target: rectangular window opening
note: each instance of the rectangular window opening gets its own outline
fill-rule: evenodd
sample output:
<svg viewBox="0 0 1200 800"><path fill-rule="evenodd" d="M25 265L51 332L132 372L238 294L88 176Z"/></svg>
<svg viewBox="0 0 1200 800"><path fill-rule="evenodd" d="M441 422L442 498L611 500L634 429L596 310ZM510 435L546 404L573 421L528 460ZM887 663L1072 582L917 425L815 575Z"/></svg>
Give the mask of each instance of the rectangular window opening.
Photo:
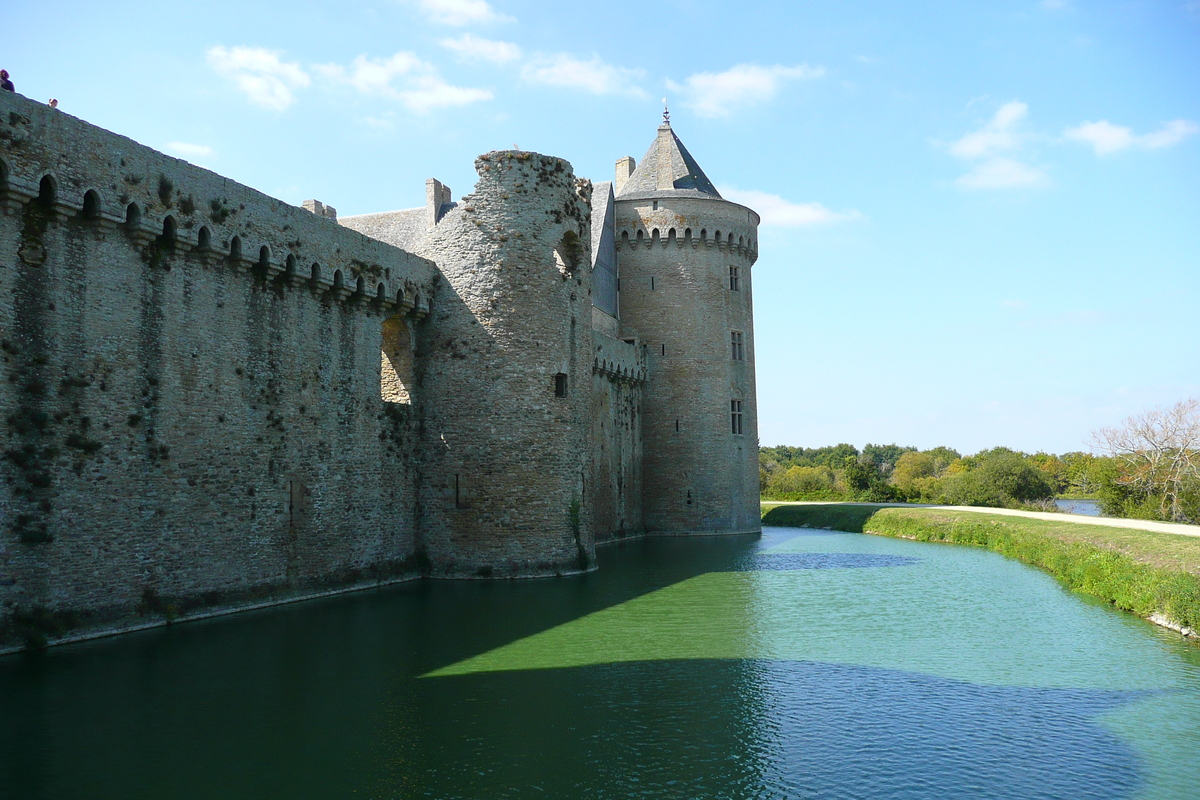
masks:
<svg viewBox="0 0 1200 800"><path fill-rule="evenodd" d="M731 399L730 403L731 417L731 432L736 435L743 434L743 400Z"/></svg>
<svg viewBox="0 0 1200 800"><path fill-rule="evenodd" d="M731 344L732 360L737 361L744 361L744 345L743 332L737 331L731 331Z"/></svg>
<svg viewBox="0 0 1200 800"><path fill-rule="evenodd" d="M680 431L680 423L679 419L675 419L675 431L678 432Z"/></svg>
<svg viewBox="0 0 1200 800"><path fill-rule="evenodd" d="M558 397L566 397L568 388L567 379L567 374L563 373L558 373L554 376L555 396Z"/></svg>
<svg viewBox="0 0 1200 800"><path fill-rule="evenodd" d="M740 284L739 267L735 266L729 266L729 285L730 291L740 291Z"/></svg>

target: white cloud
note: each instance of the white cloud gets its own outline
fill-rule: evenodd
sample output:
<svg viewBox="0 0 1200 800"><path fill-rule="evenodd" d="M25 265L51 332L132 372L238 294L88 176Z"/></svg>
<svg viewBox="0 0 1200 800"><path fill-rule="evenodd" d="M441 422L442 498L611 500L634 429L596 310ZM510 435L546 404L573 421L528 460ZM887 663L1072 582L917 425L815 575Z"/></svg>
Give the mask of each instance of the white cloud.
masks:
<svg viewBox="0 0 1200 800"><path fill-rule="evenodd" d="M730 115L736 108L769 101L775 97L783 83L791 80L814 79L824 75L825 69L804 64L791 67L779 65L766 67L750 64L740 64L720 73L697 73L688 77L682 85L668 80L668 85L673 91L682 92L684 97L683 104L703 117L721 117Z"/></svg>
<svg viewBox="0 0 1200 800"><path fill-rule="evenodd" d="M1050 181L1044 172L1006 157L994 157L977 165L969 173L958 178L956 182L959 186L970 189L998 189L1045 186Z"/></svg>
<svg viewBox="0 0 1200 800"><path fill-rule="evenodd" d="M644 76L644 70L620 68L606 63L595 56L586 62L564 53L550 55L538 55L523 66L521 75L524 80L535 83L579 89L594 94L628 94L636 96L645 96L645 92L633 82Z"/></svg>
<svg viewBox="0 0 1200 800"><path fill-rule="evenodd" d="M971 159L993 155L1001 151L1016 149L1022 142L1023 138L1015 129L1018 123L1025 118L1028 112L1027 104L1017 101L1010 101L1002 106L990 121L981 128L965 135L950 145L950 152L957 157Z"/></svg>
<svg viewBox="0 0 1200 800"><path fill-rule="evenodd" d="M968 189L1003 189L1044 186L1050 183L1048 176L1041 170L1018 161L1013 156L1030 137L1019 130L1020 123L1028 116L1028 104L1015 100L1003 104L988 122L978 129L966 134L949 145L949 152L958 158L977 162L971 171L955 180L958 186Z"/></svg>
<svg viewBox="0 0 1200 800"><path fill-rule="evenodd" d="M308 86L311 78L297 63L281 61L281 53L263 48L215 46L207 51L207 59L210 66L219 74L234 81L235 85L256 105L280 111L284 110L296 100L292 90Z"/></svg>
<svg viewBox="0 0 1200 800"><path fill-rule="evenodd" d="M422 60L412 53L401 51L388 58L371 58L364 55L359 55L349 67L337 64L314 65L314 70L334 81L347 84L363 94L386 97L403 103L411 110L422 113L437 107L462 105L493 98L491 91L450 85L441 78L434 66Z"/></svg>
<svg viewBox="0 0 1200 800"><path fill-rule="evenodd" d="M1200 131L1200 125L1188 120L1176 120L1165 123L1158 131L1140 135L1134 134L1131 128L1115 125L1103 120L1095 122L1085 122L1078 126L1066 130L1063 135L1069 139L1091 145L1097 155L1105 155L1136 147L1142 149L1154 149L1171 146Z"/></svg>
<svg viewBox="0 0 1200 800"><path fill-rule="evenodd" d="M486 0L415 0L418 7L430 22L454 26L514 21L511 17L496 12Z"/></svg>
<svg viewBox="0 0 1200 800"><path fill-rule="evenodd" d="M836 212L817 202L803 203L793 203L779 196L756 190L741 190L731 187L721 187L719 190L723 198L747 206L760 214L762 226L793 227L829 224L863 219L863 215L855 210Z"/></svg>
<svg viewBox="0 0 1200 800"><path fill-rule="evenodd" d="M456 38L448 38L440 40L439 44L457 53L462 60L473 62L484 61L501 64L520 59L522 54L520 47L512 43L482 38L470 33L466 33Z"/></svg>
<svg viewBox="0 0 1200 800"><path fill-rule="evenodd" d="M211 146L175 141L166 144L164 149L170 152L186 158L208 158L215 154Z"/></svg>

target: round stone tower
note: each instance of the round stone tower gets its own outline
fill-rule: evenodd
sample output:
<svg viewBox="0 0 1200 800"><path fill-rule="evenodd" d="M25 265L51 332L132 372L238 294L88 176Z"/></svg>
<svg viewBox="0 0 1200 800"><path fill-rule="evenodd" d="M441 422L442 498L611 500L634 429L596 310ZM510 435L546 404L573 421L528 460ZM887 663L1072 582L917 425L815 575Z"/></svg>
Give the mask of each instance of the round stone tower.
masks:
<svg viewBox="0 0 1200 800"><path fill-rule="evenodd" d="M756 259L758 214L746 207L723 199L673 131L666 113L656 138L639 165L627 156L618 161L614 189L621 328L625 336L635 336L646 348L648 364L642 423L644 454L643 514L646 531L666 533L731 533L760 531L751 266Z"/></svg>

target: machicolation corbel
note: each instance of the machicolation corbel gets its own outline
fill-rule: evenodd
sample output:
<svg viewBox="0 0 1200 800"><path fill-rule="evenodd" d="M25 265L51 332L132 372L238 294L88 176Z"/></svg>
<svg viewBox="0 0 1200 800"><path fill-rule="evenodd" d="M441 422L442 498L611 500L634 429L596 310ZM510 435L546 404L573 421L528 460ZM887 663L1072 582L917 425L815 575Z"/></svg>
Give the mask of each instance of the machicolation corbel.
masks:
<svg viewBox="0 0 1200 800"><path fill-rule="evenodd" d="M0 201L6 214L10 214L20 209L27 203L37 197L39 193L37 184L33 182L10 173L6 177L2 186L0 184Z"/></svg>

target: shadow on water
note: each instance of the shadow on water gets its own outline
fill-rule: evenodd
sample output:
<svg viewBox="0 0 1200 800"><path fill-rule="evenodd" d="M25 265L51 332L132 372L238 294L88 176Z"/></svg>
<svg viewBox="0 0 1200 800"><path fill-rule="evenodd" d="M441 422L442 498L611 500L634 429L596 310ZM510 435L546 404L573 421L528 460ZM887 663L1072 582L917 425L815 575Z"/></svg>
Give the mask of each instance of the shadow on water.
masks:
<svg viewBox="0 0 1200 800"><path fill-rule="evenodd" d="M405 731L412 748L374 788L382 798L413 765L435 764L439 798L527 797L539 791L554 797L664 797L945 798L949 797L1114 799L1131 796L1140 785L1138 760L1128 746L1096 723L1098 717L1142 695L1131 692L994 687L886 669L808 662L699 660L682 662L638 662L569 669L486 673L437 679L400 714L406 719L442 719L436 727ZM477 728L480 720L504 720L507 737L482 737L464 742L448 732ZM535 698L515 705L514 698Z"/></svg>
<svg viewBox="0 0 1200 800"><path fill-rule="evenodd" d="M607 610L619 616L657 589L695 611L679 584L709 573L890 567L907 574L917 559L876 554L760 552L805 532L772 530L760 538L652 539L601 548L601 572L573 578L520 582L425 582L0 660L0 796L18 798L279 798L526 797L937 798L1128 797L1139 785L1139 763L1127 745L1097 723L1098 717L1144 696L1137 692L999 687L880 667L749 658L659 659L421 677L435 670ZM753 601L753 594L712 600L733 605L732 618L754 620L735 603ZM670 631L633 627L628 637L665 637ZM657 601L643 604L671 623L671 609Z"/></svg>

